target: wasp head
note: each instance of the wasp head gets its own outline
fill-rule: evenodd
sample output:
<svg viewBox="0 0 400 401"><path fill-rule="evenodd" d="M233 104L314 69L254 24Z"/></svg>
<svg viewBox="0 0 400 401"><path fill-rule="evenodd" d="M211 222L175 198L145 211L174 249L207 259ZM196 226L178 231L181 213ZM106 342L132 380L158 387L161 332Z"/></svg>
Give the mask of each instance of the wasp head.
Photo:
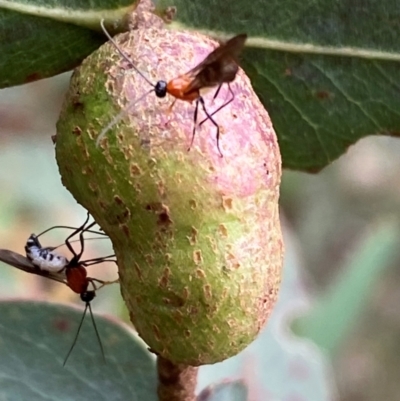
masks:
<svg viewBox="0 0 400 401"><path fill-rule="evenodd" d="M155 89L155 93L157 97L162 98L166 96L167 92L167 82L165 81L159 80L154 87Z"/></svg>
<svg viewBox="0 0 400 401"><path fill-rule="evenodd" d="M89 291L85 291L80 294L80 297L83 302L88 303L92 301L95 297L96 296L95 291L91 290Z"/></svg>

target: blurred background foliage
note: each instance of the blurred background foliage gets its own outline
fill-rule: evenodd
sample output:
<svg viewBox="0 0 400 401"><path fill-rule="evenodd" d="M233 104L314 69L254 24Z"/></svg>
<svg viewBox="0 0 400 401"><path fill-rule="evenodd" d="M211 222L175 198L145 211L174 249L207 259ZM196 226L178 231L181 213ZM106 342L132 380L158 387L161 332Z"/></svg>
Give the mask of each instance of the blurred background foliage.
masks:
<svg viewBox="0 0 400 401"><path fill-rule="evenodd" d="M284 279L279 302L269 323L258 340L237 357L216 365L202 368L199 377L199 390L217 381L242 378L249 386L248 400L321 401L328 400L353 401L400 400L399 368L400 316L397 309L400 302L400 256L398 220L400 201L399 168L400 141L385 137L371 137L362 140L338 160L317 175L284 171L281 194L281 215L285 234L286 254ZM51 140L64 94L71 74L64 74L54 78L0 91L0 247L23 253L24 242L32 232L37 233L53 225L65 224L77 226L83 222L86 214L61 184L54 156L54 146ZM24 273L0 263L0 297L5 298L39 299L81 303L79 298L66 287ZM94 311L114 315L127 321L127 315L117 285L103 288L92 304ZM85 258L109 254L110 248L108 241L91 241ZM117 273L113 265L93 267L90 274L99 278L114 279ZM63 242L66 231L58 230L47 235L46 244L53 245Z"/></svg>

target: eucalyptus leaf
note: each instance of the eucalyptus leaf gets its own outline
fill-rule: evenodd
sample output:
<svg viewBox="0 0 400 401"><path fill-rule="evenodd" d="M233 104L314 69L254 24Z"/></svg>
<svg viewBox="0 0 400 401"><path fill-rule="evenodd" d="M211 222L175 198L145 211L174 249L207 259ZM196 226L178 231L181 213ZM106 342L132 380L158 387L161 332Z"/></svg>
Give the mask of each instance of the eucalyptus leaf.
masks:
<svg viewBox="0 0 400 401"><path fill-rule="evenodd" d="M248 396L248 390L246 384L241 380L237 380L233 381L224 381L215 385L211 385L204 389L197 397L196 401L246 401Z"/></svg>
<svg viewBox="0 0 400 401"><path fill-rule="evenodd" d="M346 340L365 311L368 304L368 300L374 293L374 288L386 269L391 266L399 255L398 245L399 229L398 224L391 221L384 222L380 221L371 223L370 232L355 251L345 267L341 269L341 273L337 280L326 290L316 306L307 313L295 320L292 326L293 330L297 335L308 338L328 353L331 358L335 357L340 347Z"/></svg>
<svg viewBox="0 0 400 401"><path fill-rule="evenodd" d="M398 108L400 97L399 67L400 57L400 6L391 0L373 1L323 0L309 1L285 0L255 1L237 0L229 3L229 8L224 1L205 0L201 2L190 2L183 0L161 0L158 7L177 6L176 27L204 31L216 35L220 34L229 35L242 32L248 32L247 49L244 53L242 65L252 80L253 85L270 115L279 138L284 167L294 169L316 172L343 154L350 145L367 135L387 135L398 136L400 132L400 115Z"/></svg>
<svg viewBox="0 0 400 401"><path fill-rule="evenodd" d="M321 0L300 3L295 0L248 1L238 0L229 3L229 8L224 1L207 0L200 2L190 2L182 0L161 0L156 3L159 15L169 6L177 6L176 21L170 27L195 29L216 36L247 32L249 36L242 63L264 105L270 114L279 138L284 167L312 172L317 172L344 153L349 146L367 135L385 135L398 136L400 131L400 115L397 111L400 94L398 74L399 56L400 10L392 0L355 2L346 0L335 1ZM11 86L54 75L75 67L106 39L98 32L100 19L104 17L111 21L123 17L129 8L131 0L100 0L88 2L70 1L21 0L0 2L0 31L2 56L0 62L0 87Z"/></svg>
<svg viewBox="0 0 400 401"><path fill-rule="evenodd" d="M157 401L156 386L157 388L155 361L141 340L123 325L100 316L95 316L96 322L104 349L105 360L103 360L93 327L87 315L75 347L64 368L63 361L73 341L83 311L66 306L41 302L11 301L2 301L0 305L0 399L10 401L86 400Z"/></svg>
<svg viewBox="0 0 400 401"><path fill-rule="evenodd" d="M132 0L95 0L91 2L62 0L57 1L43 0L20 0L16 1L0 1L0 88L21 84L48 77L67 71L79 65L82 60L107 40L100 32L99 22L101 18L116 20L123 17L133 6Z"/></svg>

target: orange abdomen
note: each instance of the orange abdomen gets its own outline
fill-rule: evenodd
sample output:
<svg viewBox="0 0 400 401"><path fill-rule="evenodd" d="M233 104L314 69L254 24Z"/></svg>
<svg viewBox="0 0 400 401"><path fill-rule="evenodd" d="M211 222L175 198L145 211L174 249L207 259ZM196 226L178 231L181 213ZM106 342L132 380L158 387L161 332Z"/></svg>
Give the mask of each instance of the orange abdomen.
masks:
<svg viewBox="0 0 400 401"><path fill-rule="evenodd" d="M67 267L66 272L67 282L69 287L76 293L81 294L87 290L89 283L87 279L87 273L86 269L82 266L77 266L75 267Z"/></svg>
<svg viewBox="0 0 400 401"><path fill-rule="evenodd" d="M178 99L190 102L197 99L200 95L198 90L194 90L189 92L186 91L193 80L186 75L182 75L178 77L171 80L167 83L167 92L171 95Z"/></svg>

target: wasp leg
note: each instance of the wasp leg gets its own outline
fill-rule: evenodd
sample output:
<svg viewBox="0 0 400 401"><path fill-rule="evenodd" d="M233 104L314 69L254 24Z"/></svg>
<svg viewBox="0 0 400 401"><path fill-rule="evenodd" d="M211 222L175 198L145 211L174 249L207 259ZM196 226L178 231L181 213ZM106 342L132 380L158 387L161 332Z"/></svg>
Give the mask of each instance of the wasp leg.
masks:
<svg viewBox="0 0 400 401"><path fill-rule="evenodd" d="M84 223L84 224L79 227L74 231L66 238L65 243L68 249L73 255L73 259L79 260L83 253L84 247L84 239L82 234L84 231L85 226L89 220L90 216L87 212L87 217ZM76 254L76 253L72 246L70 242L70 239L77 235L79 232L79 238L81 246L81 250L79 254Z"/></svg>
<svg viewBox="0 0 400 401"><path fill-rule="evenodd" d="M88 278L88 279L91 283L95 291L96 291L107 285L109 285L119 283L119 279L118 279L111 281L106 281L94 278ZM96 286L95 282L100 284L100 286Z"/></svg>
<svg viewBox="0 0 400 401"><path fill-rule="evenodd" d="M217 130L216 132L217 148L221 158L222 157L223 157L219 144L220 132L220 128L216 121L212 118L212 115L216 113L210 114L209 113L206 108L204 100L201 96L199 99L200 104L201 103L203 110L207 117L204 121L208 119L213 123ZM198 124L201 125L201 124L202 123Z"/></svg>
<svg viewBox="0 0 400 401"><path fill-rule="evenodd" d="M210 114L210 116L212 116L219 112L219 111L225 107L234 100L235 96L234 97L234 93L231 88L229 84L228 83L228 88L231 95L231 98L228 100L222 105ZM200 126L206 121L211 118L207 116L208 117L204 119L199 123L199 127Z"/></svg>
<svg viewBox="0 0 400 401"><path fill-rule="evenodd" d="M218 95L223 84L222 82L218 87L213 97L212 101L214 104L214 102Z"/></svg>
<svg viewBox="0 0 400 401"><path fill-rule="evenodd" d="M198 105L200 101L202 101L204 102L201 96L196 100L195 111L194 109L193 124L194 122L192 137L191 142L188 148L188 151L190 151L194 141L196 131L196 127L198 112Z"/></svg>

